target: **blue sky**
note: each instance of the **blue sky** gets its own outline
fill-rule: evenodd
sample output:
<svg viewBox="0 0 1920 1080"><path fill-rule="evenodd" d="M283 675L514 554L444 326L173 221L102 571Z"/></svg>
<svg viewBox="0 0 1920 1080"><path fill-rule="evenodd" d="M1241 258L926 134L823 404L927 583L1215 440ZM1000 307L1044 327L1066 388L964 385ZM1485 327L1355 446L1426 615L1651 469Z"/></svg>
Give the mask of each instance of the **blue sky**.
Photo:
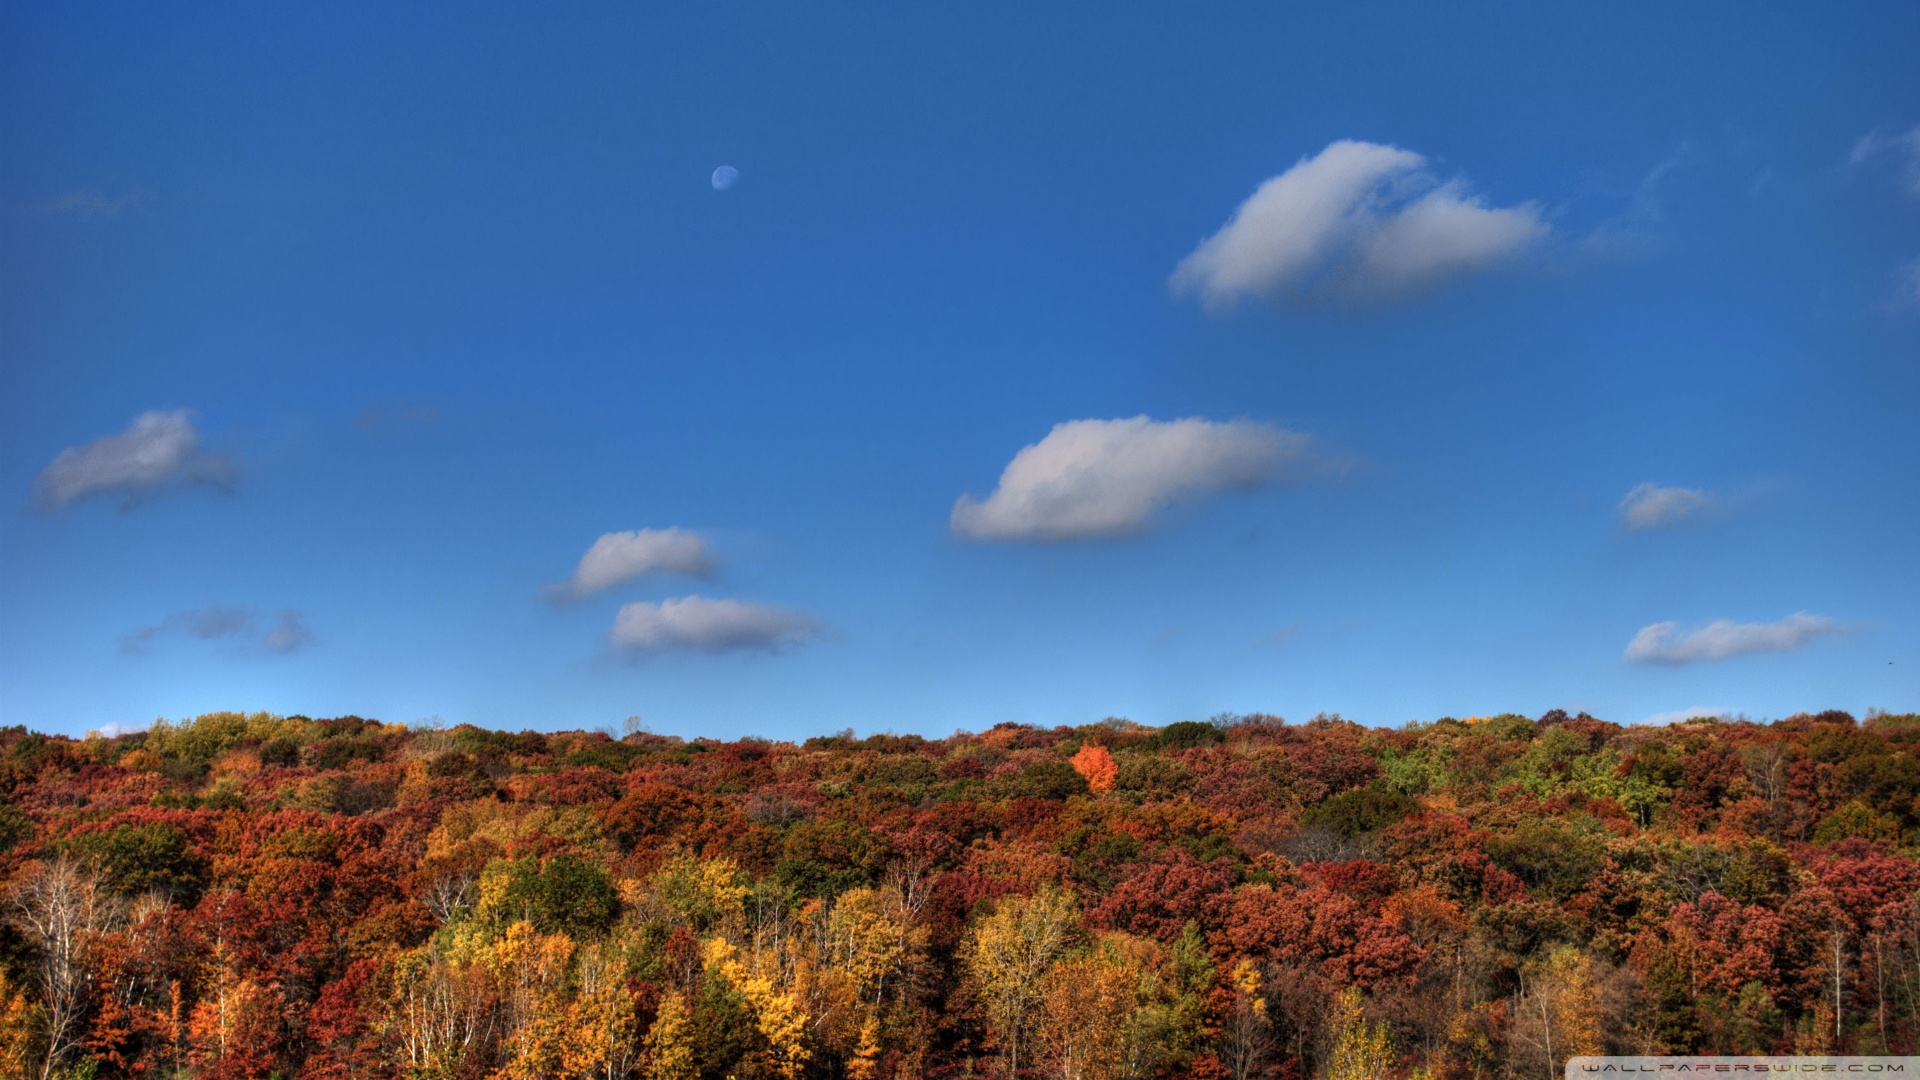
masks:
<svg viewBox="0 0 1920 1080"><path fill-rule="evenodd" d="M485 5L123 6L27 2L0 7L0 722L68 733L228 708L550 729L643 721L663 733L797 737L846 727L941 734L962 727L1332 711L1369 723L1563 707L1628 722L1694 708L1772 717L1818 707L1920 709L1920 8L1910 4L1617 6L1533 5L573 5L563 11Z"/></svg>

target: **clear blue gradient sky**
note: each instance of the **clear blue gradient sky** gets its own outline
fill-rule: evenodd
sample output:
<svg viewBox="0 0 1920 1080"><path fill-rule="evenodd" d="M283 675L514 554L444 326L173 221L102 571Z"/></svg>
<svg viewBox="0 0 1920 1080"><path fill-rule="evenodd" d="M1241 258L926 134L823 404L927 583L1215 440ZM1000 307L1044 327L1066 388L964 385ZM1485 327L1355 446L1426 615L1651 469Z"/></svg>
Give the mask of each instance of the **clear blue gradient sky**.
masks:
<svg viewBox="0 0 1920 1080"><path fill-rule="evenodd" d="M0 722L68 733L228 708L553 729L643 720L661 733L798 737L843 727L937 734L1001 722L1173 721L1226 711L1337 712L1367 723L1561 707L1628 723L1692 708L1774 717L1809 708L1920 709L1920 6L1911 3L1622 5L492 5L120 5L22 0L0 7ZM640 537L587 588L560 588L603 534L674 529L698 547L670 566Z"/></svg>

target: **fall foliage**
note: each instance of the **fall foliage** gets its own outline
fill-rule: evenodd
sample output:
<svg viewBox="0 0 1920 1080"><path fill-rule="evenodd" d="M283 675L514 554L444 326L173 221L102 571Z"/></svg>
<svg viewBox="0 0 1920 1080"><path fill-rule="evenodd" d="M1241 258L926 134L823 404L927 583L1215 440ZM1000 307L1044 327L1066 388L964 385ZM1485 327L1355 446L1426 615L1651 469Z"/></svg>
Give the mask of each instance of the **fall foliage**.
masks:
<svg viewBox="0 0 1920 1080"><path fill-rule="evenodd" d="M1118 778L1118 768L1106 746L1090 742L1083 745L1072 757L1070 763L1086 782L1091 792L1097 795L1103 795L1111 792Z"/></svg>
<svg viewBox="0 0 1920 1080"><path fill-rule="evenodd" d="M218 714L105 740L0 731L0 1077L267 1077L624 1080L1003 1078L1505 1077L1550 1074L1573 1055L1602 1052L1915 1052L1920 1026L1920 717L1825 713L1764 724L1703 720L1655 729L1550 713L1368 729L1326 716L1296 726L1266 715L1150 728L1115 720L1073 729L1008 726L945 738L841 734L796 744L564 732L415 729L365 720Z"/></svg>

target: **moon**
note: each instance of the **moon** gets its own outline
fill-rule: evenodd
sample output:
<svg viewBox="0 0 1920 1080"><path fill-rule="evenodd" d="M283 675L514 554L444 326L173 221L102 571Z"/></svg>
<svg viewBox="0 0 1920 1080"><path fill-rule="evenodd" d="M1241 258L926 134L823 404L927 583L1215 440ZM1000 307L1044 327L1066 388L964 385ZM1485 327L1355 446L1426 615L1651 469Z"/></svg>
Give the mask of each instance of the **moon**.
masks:
<svg viewBox="0 0 1920 1080"><path fill-rule="evenodd" d="M714 170L711 176L712 187L717 191L726 191L736 183L739 177L739 171L731 165L722 165Z"/></svg>

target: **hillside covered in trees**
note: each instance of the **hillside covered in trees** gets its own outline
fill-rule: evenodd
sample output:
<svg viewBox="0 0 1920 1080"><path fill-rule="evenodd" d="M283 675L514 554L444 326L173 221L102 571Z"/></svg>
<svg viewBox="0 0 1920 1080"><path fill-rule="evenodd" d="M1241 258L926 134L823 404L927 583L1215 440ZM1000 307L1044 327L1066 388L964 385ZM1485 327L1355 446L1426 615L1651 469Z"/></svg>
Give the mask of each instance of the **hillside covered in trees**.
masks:
<svg viewBox="0 0 1920 1080"><path fill-rule="evenodd" d="M216 714L108 740L0 731L0 1075L11 1077L829 1078L994 1077L1544 1077L1574 1053L1915 1051L1920 1030L1920 716L1818 714L1767 724L1715 721L1632 728L1556 712L1370 729L1325 716L1300 725L1260 715L1148 728L1122 721L1047 730L1011 725L939 739L850 733L793 743L405 727L365 720Z"/></svg>

